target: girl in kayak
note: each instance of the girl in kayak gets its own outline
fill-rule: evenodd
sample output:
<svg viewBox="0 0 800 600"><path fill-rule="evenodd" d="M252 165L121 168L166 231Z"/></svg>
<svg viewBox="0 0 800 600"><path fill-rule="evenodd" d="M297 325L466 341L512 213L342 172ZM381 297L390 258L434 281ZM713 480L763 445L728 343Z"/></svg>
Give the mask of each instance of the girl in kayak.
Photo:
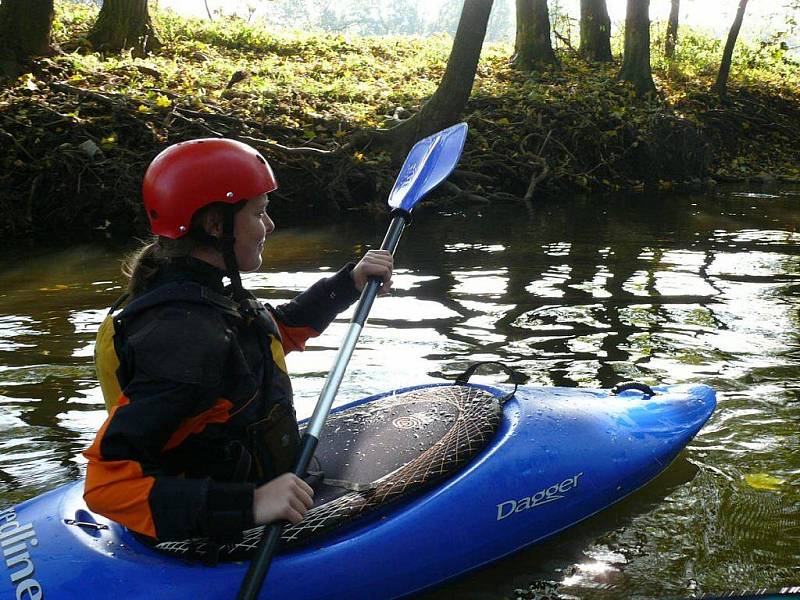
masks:
<svg viewBox="0 0 800 600"><path fill-rule="evenodd" d="M290 472L298 452L299 435L284 355L303 348L307 339L319 335L358 295L371 275L382 278L381 294L390 291L393 262L390 252L371 250L355 265L349 264L280 307L264 305L242 287L239 273L259 269L265 239L276 227L267 213L268 194L278 187L268 163L254 148L229 139L200 139L176 144L161 152L148 167L143 184L144 206L156 241L143 247L123 269L130 278L127 306L116 315L113 308L97 335L96 362L109 415L85 455L88 461L84 498L90 509L156 541L206 537L219 544L238 540L245 529L279 519L298 523L312 505L313 488Z"/></svg>

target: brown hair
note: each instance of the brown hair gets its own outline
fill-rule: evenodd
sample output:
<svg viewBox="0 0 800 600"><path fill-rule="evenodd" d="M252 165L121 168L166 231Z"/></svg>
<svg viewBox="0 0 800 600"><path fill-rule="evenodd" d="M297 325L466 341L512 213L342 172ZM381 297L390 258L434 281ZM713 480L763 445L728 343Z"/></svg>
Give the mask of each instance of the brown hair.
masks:
<svg viewBox="0 0 800 600"><path fill-rule="evenodd" d="M161 236L155 236L144 243L141 247L124 258L121 271L129 279L128 290L129 295L134 298L145 290L149 281L153 278L164 265L174 258L189 256L194 249L209 245L208 240L209 234L205 233L204 223L213 218L221 218L228 205L220 202L208 205L200 209L193 215L188 233L177 239L173 239Z"/></svg>

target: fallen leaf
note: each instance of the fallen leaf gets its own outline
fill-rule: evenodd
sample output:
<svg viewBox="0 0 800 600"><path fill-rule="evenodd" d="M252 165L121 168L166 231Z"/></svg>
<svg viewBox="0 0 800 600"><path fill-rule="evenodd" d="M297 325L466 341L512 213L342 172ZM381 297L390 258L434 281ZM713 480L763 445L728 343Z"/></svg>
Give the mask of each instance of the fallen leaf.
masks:
<svg viewBox="0 0 800 600"><path fill-rule="evenodd" d="M753 474L748 474L744 476L745 482L751 487L755 489L762 490L777 491L785 483L784 479L770 475L766 473L757 473Z"/></svg>

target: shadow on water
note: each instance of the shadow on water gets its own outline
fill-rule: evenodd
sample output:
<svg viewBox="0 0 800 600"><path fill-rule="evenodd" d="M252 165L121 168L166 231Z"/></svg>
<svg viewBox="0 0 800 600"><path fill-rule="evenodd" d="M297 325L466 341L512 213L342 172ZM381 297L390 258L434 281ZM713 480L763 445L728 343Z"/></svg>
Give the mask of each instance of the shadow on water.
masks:
<svg viewBox="0 0 800 600"><path fill-rule="evenodd" d="M399 246L394 294L377 301L336 402L407 385L451 377L476 360L500 360L529 375L532 385L607 387L627 378L652 383L707 382L719 390L716 414L682 455L660 478L614 507L548 541L427 594L424 598L487 598L532 597L549 590L570 597L607 599L718 593L744 586L774 588L800 583L800 435L800 358L798 300L800 284L799 190L749 192L733 190L698 196L567 198L539 203L531 213L511 205L448 213L422 208ZM19 501L78 477L83 469L82 452L106 415L92 366L93 334L122 286L119 249L83 248L0 257L0 504ZM382 240L384 223L349 222L311 230L278 230L268 242L262 272L246 276L246 284L267 301L279 303ZM300 418L309 415L347 324L345 314L303 353L288 356ZM498 381L500 371L478 380Z"/></svg>

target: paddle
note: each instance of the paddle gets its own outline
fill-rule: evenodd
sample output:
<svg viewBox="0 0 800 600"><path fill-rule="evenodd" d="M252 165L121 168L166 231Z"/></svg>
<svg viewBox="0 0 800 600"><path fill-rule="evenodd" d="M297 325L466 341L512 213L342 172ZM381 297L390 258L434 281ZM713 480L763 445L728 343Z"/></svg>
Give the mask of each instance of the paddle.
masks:
<svg viewBox="0 0 800 600"><path fill-rule="evenodd" d="M388 199L392 220L380 248L394 253L404 229L410 221L410 213L422 197L442 182L452 171L460 158L467 132L467 123L460 123L423 139L416 143L407 156ZM381 284L381 277L372 277L365 286L347 332L326 380L301 442L300 456L293 473L300 477L304 477L316 449L322 428L327 417L349 361ZM254 600L258 595L278 544L284 523L276 522L266 526L255 555L251 562L238 594L237 600Z"/></svg>

